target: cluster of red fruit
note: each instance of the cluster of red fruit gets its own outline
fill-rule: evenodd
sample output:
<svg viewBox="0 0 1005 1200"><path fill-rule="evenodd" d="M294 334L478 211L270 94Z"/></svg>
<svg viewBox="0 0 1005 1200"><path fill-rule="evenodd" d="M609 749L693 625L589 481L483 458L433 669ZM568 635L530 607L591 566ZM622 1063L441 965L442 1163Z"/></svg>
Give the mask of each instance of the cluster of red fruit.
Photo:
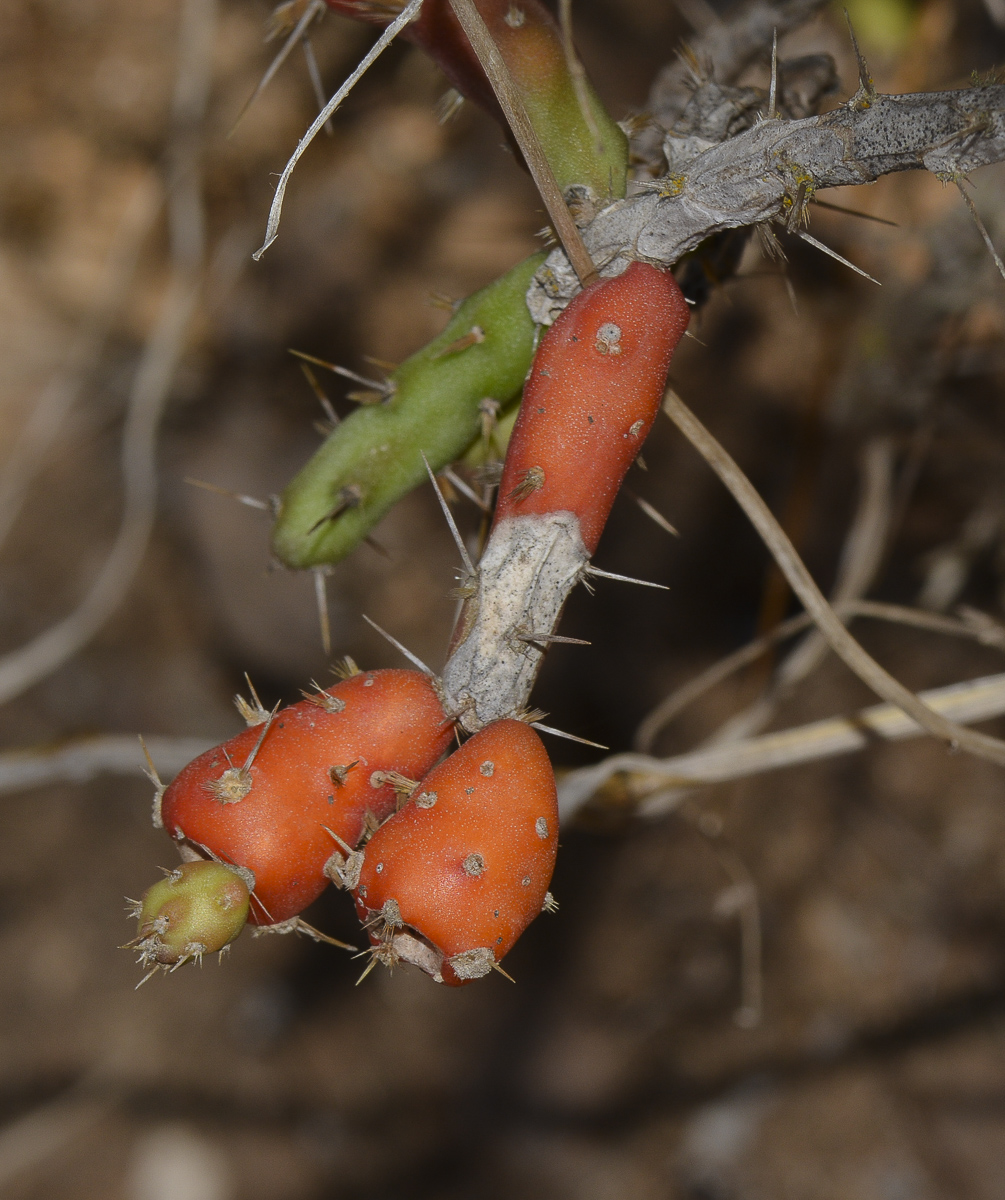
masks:
<svg viewBox="0 0 1005 1200"><path fill-rule="evenodd" d="M406 960L424 968L436 981L458 986L491 971L549 899L547 892L556 856L557 810L554 776L538 734L518 720L502 720L487 726L436 767L454 735L454 722L445 715L433 679L411 669L361 672L349 661L344 680L274 714L245 704L250 728L190 763L159 798L160 820L182 849L202 861L186 864L147 894L138 914L142 927L136 944L145 965L171 967L228 945L247 921L258 926L296 925L297 915L331 883L349 890L372 943L372 963Z"/></svg>
<svg viewBox="0 0 1005 1200"><path fill-rule="evenodd" d="M671 355L688 322L688 308L670 274L636 261L619 276L593 284L572 301L541 343L507 455L493 529L469 599L441 682L411 669L361 672L348 659L343 681L279 712L239 701L250 728L190 763L167 789L158 788L156 816L191 861L150 890L137 906L139 958L153 970L175 966L227 945L245 924L306 929L298 915L331 882L350 891L371 942L372 963L411 962L444 984L461 985L494 969L540 910L554 906L548 890L556 856L558 815L554 775L537 733L516 718L531 686L497 687L502 642L493 640L512 589L495 567L495 592L488 584L490 559L530 561L534 542L550 552L560 533L568 544L567 588L586 570L620 483L656 416ZM472 736L440 763L455 734ZM518 653L509 683L524 678Z"/></svg>

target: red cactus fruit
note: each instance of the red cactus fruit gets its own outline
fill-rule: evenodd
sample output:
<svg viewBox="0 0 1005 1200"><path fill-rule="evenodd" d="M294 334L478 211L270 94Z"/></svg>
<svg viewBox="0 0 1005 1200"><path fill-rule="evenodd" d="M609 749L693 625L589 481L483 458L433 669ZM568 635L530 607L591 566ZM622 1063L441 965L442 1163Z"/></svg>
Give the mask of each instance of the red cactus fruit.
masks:
<svg viewBox="0 0 1005 1200"><path fill-rule="evenodd" d="M578 518L581 538L588 553L593 554L623 477L643 444L659 409L671 357L689 322L689 309L671 273L637 261L617 277L600 280L574 298L547 333L538 350L508 450L495 517L496 526L509 517L570 511Z"/></svg>
<svg viewBox="0 0 1005 1200"><path fill-rule="evenodd" d="M165 791L161 805L162 822L169 833L255 875L250 921L262 925L281 922L303 911L326 887L325 865L337 849L333 834L350 848L358 843L370 821L374 825L396 810L395 773L419 779L443 753L452 737L452 723L446 718L430 678L410 669L359 673L288 708L190 762Z"/></svg>
<svg viewBox="0 0 1005 1200"><path fill-rule="evenodd" d="M557 852L558 818L555 782L548 756L536 732L517 720L499 720L475 735L420 782L408 804L380 828L367 844L356 893L357 908L373 942L373 962L409 961L425 970L438 982L459 986L491 971L506 954L526 927L550 901L548 890Z"/></svg>
<svg viewBox="0 0 1005 1200"><path fill-rule="evenodd" d="M150 888L139 902L132 902L132 913L139 921L138 937L128 945L138 951L140 964L155 971L160 968L176 968L187 961L201 962L203 954L222 951L239 935L248 918L250 899L249 887L239 871L218 862L201 861L182 864Z"/></svg>

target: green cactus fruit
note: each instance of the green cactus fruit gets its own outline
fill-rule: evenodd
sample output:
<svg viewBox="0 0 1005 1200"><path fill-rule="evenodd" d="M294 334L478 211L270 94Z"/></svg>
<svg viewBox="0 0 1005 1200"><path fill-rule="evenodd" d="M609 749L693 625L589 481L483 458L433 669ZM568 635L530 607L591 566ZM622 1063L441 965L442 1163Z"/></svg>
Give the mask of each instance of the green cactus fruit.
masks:
<svg viewBox="0 0 1005 1200"><path fill-rule="evenodd" d="M204 954L222 950L239 935L247 920L250 902L250 888L239 872L226 864L212 861L199 861L182 864L149 889L132 910L139 921L138 937L128 945L138 951L140 965L154 969L180 966L187 961L200 961Z"/></svg>
<svg viewBox="0 0 1005 1200"><path fill-rule="evenodd" d="M528 285L546 256L537 253L462 303L442 333L395 370L388 379L393 389L384 402L363 406L341 422L283 493L273 533L273 550L280 561L291 568L307 568L338 562L350 553L399 499L426 478L423 453L435 472L459 458L481 434L483 399L493 399L504 412L518 396L534 356L535 328L524 299Z"/></svg>

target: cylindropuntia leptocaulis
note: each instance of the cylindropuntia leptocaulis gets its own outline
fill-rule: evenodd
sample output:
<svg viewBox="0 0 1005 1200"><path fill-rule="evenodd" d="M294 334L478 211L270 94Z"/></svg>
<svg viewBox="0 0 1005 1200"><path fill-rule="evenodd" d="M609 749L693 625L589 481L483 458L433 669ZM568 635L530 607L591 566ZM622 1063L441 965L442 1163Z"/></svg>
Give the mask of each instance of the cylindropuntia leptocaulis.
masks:
<svg viewBox="0 0 1005 1200"><path fill-rule="evenodd" d="M388 377L385 393L341 422L283 493L273 533L273 550L281 563L301 569L338 562L357 546L389 509L426 477L422 454L436 472L462 456L477 438L482 426L481 403L491 397L503 414L516 400L533 358L536 331L525 304L525 292L544 257L536 254L461 304L446 330ZM557 24L539 1L479 0L479 9L514 80L556 180L575 210L588 220L598 206L625 195L628 159L628 141L584 79L578 90ZM428 0L406 34L433 56L459 90L498 115L492 90L446 0ZM376 8L366 0L329 0L330 7L344 14L385 24L402 6L395 0Z"/></svg>
<svg viewBox="0 0 1005 1200"><path fill-rule="evenodd" d="M480 719L477 696L463 694L446 715L441 698L452 693L415 672L379 672L351 678L273 716L246 705L250 729L189 765L162 795L163 822L179 841L225 861L190 863L170 877L170 886L210 870L254 873L237 931L246 922L275 927L289 923L332 880L353 889L365 917L383 923L375 956L413 960L440 981L459 986L491 970L547 901L558 823L554 777L537 735L513 717L522 704L513 704L491 724ZM517 396L531 362L536 332L525 302L526 289L544 257L537 254L459 306L445 332L394 372L372 402L344 421L284 494L275 530L275 550L291 566L312 567L345 556L396 499L434 468L458 458L484 430L487 400L497 415ZM522 502L533 517L562 508L576 524L584 564L595 546L618 484L649 426L672 350L687 324L687 308L671 278L656 268L635 264L621 278L591 287L546 345L562 347L547 365L570 367L557 392L551 390L545 365L531 377L528 394L542 402L518 424L495 535ZM497 30L529 110L555 153L553 168L572 199L605 200L624 190L626 146L620 131L602 144L596 118L587 141L561 132L563 116L588 128L554 24L547 15L485 0L485 12L515 34ZM223 937L179 932L170 943L163 936L179 925L153 888L141 907L140 958L157 969L201 957ZM550 458L537 452L539 444L577 415L562 394L583 386L594 390L577 402L612 408L572 455L560 438ZM427 778L401 813L398 782L422 777L446 747L457 719L478 733ZM401 711L397 677L414 677L429 703L411 698ZM588 359L576 348L578 321L592 326ZM596 489L589 480L599 462L604 476ZM633 438L627 447L612 442L615 433ZM368 853L356 848L376 828ZM626 403L634 418L624 435ZM605 153L622 163L615 172Z"/></svg>

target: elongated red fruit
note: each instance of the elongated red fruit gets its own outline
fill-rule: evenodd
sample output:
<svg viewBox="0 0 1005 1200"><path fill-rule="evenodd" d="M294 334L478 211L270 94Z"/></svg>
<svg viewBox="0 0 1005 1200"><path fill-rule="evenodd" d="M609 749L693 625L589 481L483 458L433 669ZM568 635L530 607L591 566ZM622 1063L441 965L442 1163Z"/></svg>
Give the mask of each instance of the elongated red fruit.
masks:
<svg viewBox="0 0 1005 1200"><path fill-rule="evenodd" d="M383 670L356 674L333 687L280 711L271 722L253 726L191 762L165 791L161 806L162 823L172 836L206 848L224 861L251 870L255 880L250 919L255 924L274 924L296 915L321 893L328 882L323 868L337 847L330 830L351 847L360 842L369 814L378 822L394 811L397 797L387 771L419 779L442 754L451 740L453 724L446 718L430 680L416 670Z"/></svg>
<svg viewBox="0 0 1005 1200"><path fill-rule="evenodd" d="M573 299L543 339L537 353L508 450L495 517L496 526L509 517L570 511L578 518L580 535L588 553L593 554L623 477L636 456L658 412L671 357L689 322L689 309L671 273L637 261L616 278L600 280Z"/></svg>
<svg viewBox="0 0 1005 1200"><path fill-rule="evenodd" d="M558 816L554 775L546 752L536 732L517 720L501 720L476 734L422 780L408 804L382 826L367 843L356 895L358 911L370 930L376 959L392 964L402 958L422 967L437 981L458 987L492 970L545 905L557 850Z"/></svg>

